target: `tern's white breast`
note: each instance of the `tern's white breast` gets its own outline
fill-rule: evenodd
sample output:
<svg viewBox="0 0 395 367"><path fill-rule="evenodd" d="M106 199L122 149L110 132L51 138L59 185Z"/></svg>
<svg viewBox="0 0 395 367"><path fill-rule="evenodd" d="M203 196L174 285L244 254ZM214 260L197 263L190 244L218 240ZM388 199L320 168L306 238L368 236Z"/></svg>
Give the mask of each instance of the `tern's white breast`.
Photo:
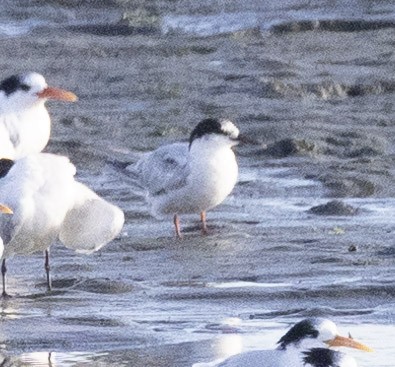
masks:
<svg viewBox="0 0 395 367"><path fill-rule="evenodd" d="M153 215L197 213L213 208L222 202L231 192L237 180L238 172L238 168L234 153L231 148L231 144L228 139L221 140L215 139L204 139L194 142L190 150L185 152L187 161L185 182L174 190L170 188L163 194L149 198L152 206Z"/></svg>
<svg viewBox="0 0 395 367"><path fill-rule="evenodd" d="M50 136L50 117L43 103L39 103L29 109L18 113L11 113L0 116L0 140L1 144L0 149L0 156L12 159L19 159L29 154L41 152L47 144Z"/></svg>
<svg viewBox="0 0 395 367"><path fill-rule="evenodd" d="M217 146L206 141L203 149L199 149L199 144L191 149L191 174L188 180L190 187L191 196L190 201L195 202L199 210L203 210L212 208L219 204L229 195L236 183L238 174L238 167L235 156L232 150L229 146Z"/></svg>

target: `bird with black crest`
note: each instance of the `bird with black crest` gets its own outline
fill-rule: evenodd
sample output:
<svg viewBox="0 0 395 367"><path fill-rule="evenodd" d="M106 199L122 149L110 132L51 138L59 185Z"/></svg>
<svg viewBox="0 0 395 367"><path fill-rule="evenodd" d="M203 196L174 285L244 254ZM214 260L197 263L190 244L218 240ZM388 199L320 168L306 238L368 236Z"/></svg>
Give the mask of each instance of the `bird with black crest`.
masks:
<svg viewBox="0 0 395 367"><path fill-rule="evenodd" d="M237 145L240 141L245 140L234 123L226 119L207 118L198 123L190 135L189 142L180 142L162 146L154 151L148 153L134 165L126 168L136 176L140 186L146 190L146 198L152 215L161 218L172 214L177 238L182 238L179 215L184 214L200 214L203 233L207 233L206 212L222 203L232 191L237 181L238 175L238 165L232 148Z"/></svg>
<svg viewBox="0 0 395 367"><path fill-rule="evenodd" d="M57 100L71 102L77 101L77 97L74 93L61 89L49 86L42 75L34 72L16 74L9 77L0 82L0 158L18 159L32 153L37 153L42 151L46 146L50 138L51 124L50 117L45 105L46 100Z"/></svg>
<svg viewBox="0 0 395 367"><path fill-rule="evenodd" d="M348 347L370 352L372 349L357 341L349 337L340 336L336 324L330 320L322 318L307 318L293 325L280 339L277 343L278 345L276 349L268 350L258 350L250 351L234 355L224 360L205 363L194 364L194 367L303 367L307 366L312 367L354 367L356 366L346 364L338 366L336 365L320 365L320 359L328 361L328 357L332 357L332 361L347 360L347 358L335 358L335 356L322 351L326 347ZM320 348L316 352L313 348Z"/></svg>

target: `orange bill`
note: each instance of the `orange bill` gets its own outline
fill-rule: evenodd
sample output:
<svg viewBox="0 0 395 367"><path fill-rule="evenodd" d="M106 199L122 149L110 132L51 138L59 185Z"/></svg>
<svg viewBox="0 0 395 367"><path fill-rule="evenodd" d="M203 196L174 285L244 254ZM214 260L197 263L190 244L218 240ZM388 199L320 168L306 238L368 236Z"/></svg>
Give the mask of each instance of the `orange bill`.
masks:
<svg viewBox="0 0 395 367"><path fill-rule="evenodd" d="M0 204L0 212L3 213L8 214L12 214L13 212L10 208L4 205Z"/></svg>
<svg viewBox="0 0 395 367"><path fill-rule="evenodd" d="M337 336L333 339L325 342L327 344L331 347L342 347L340 346L353 348L361 350L368 352L373 352L373 349L363 344L358 342L351 338L339 336Z"/></svg>
<svg viewBox="0 0 395 367"><path fill-rule="evenodd" d="M78 100L78 98L74 93L59 88L51 87L47 87L42 91L38 93L37 92L38 97L46 99L52 99L71 102L74 102Z"/></svg>

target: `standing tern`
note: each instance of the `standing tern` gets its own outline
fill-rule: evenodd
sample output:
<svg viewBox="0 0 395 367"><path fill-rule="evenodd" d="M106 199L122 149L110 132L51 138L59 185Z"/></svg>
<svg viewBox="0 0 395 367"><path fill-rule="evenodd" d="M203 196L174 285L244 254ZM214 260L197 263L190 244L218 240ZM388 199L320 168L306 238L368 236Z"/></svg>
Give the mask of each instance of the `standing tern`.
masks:
<svg viewBox="0 0 395 367"><path fill-rule="evenodd" d="M218 362L202 364L204 363L195 364L194 366L231 367L303 367L308 366L309 359L314 361L319 352L313 353L314 359L309 358L309 356L301 352L310 350L313 348L322 348L323 346L336 347L344 346L370 352L372 349L358 342L351 338L340 336L336 325L331 321L327 319L317 318L309 318L296 323L278 342L278 347L273 350L260 350L247 352L238 354ZM353 367L352 363L350 366L346 365L339 367ZM327 367L325 364L321 367ZM310 363L313 367L315 365Z"/></svg>
<svg viewBox="0 0 395 367"><path fill-rule="evenodd" d="M4 283L6 269L5 262L7 258L20 254L30 254L34 252L47 250L51 244L58 239L67 247L81 253L88 253L98 250L117 236L121 231L124 221L123 211L100 197L86 186L73 179L77 169L66 157L45 153L36 153L12 162L8 160L0 160L0 168L4 162L9 169L0 180L0 201L13 209L13 216L0 216L0 235L4 243L4 249L2 265L2 274ZM51 290L48 256L45 263L48 290ZM6 295L4 287L2 295Z"/></svg>
<svg viewBox="0 0 395 367"><path fill-rule="evenodd" d="M72 102L77 100L76 95L71 92L48 86L43 76L34 72L24 74L14 75L0 82L0 158L18 159L32 153L37 153L42 151L48 143L51 127L50 118L44 103L49 99L52 99Z"/></svg>
<svg viewBox="0 0 395 367"><path fill-rule="evenodd" d="M231 192L237 181L238 173L238 165L232 148L240 142L239 130L231 121L209 118L203 120L195 127L190 136L189 143L175 143L163 146L154 151L149 153L139 160L132 170L138 176L141 186L147 190L147 200L150 206L151 214L157 217L174 214L173 218L177 237L181 238L179 214L187 214L200 213L203 234L207 232L206 221L206 211L220 204Z"/></svg>

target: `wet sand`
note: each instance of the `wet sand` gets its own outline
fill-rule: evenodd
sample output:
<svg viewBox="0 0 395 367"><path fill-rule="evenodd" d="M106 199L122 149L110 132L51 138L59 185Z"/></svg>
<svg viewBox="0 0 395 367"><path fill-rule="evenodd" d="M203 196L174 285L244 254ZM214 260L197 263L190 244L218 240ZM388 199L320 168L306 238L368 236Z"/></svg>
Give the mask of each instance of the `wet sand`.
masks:
<svg viewBox="0 0 395 367"><path fill-rule="evenodd" d="M356 19L338 7L329 15L327 5L311 9L299 2L284 4L284 8L269 3L270 12L251 0L241 9L237 2L194 5L186 1L139 3L113 1L105 8L92 1L80 8L73 2L66 4L60 0L17 7L5 1L1 17L19 25L34 18L37 24L25 34L17 27L14 35L0 35L2 77L29 69L43 73L49 83L73 90L81 99L75 104L47 103L53 120L52 138L47 151L68 155L78 168L78 178L124 209L127 220L121 236L99 252L85 257L55 245L51 253L55 292L46 295L42 254L9 260L8 291L15 296L1 302L0 353L5 357L3 365L28 366L189 366L243 350L272 347L289 324L311 315L331 318L340 325L340 329L376 349L374 354L352 353L362 366L388 367L393 365L394 277L395 186L394 181L394 30L392 9L359 1L355 7ZM200 236L197 216L182 218L184 241L174 239L171 221L158 221L149 215L141 190L127 177L122 167L137 160L143 152L173 141L186 139L196 123L207 116L232 118L243 132L261 140L262 146L237 146L241 179L232 194L222 205L208 213L209 236ZM310 209L336 199L355 209L350 212L312 214ZM305 11L297 20L294 14ZM319 22L315 19L338 19Z"/></svg>

